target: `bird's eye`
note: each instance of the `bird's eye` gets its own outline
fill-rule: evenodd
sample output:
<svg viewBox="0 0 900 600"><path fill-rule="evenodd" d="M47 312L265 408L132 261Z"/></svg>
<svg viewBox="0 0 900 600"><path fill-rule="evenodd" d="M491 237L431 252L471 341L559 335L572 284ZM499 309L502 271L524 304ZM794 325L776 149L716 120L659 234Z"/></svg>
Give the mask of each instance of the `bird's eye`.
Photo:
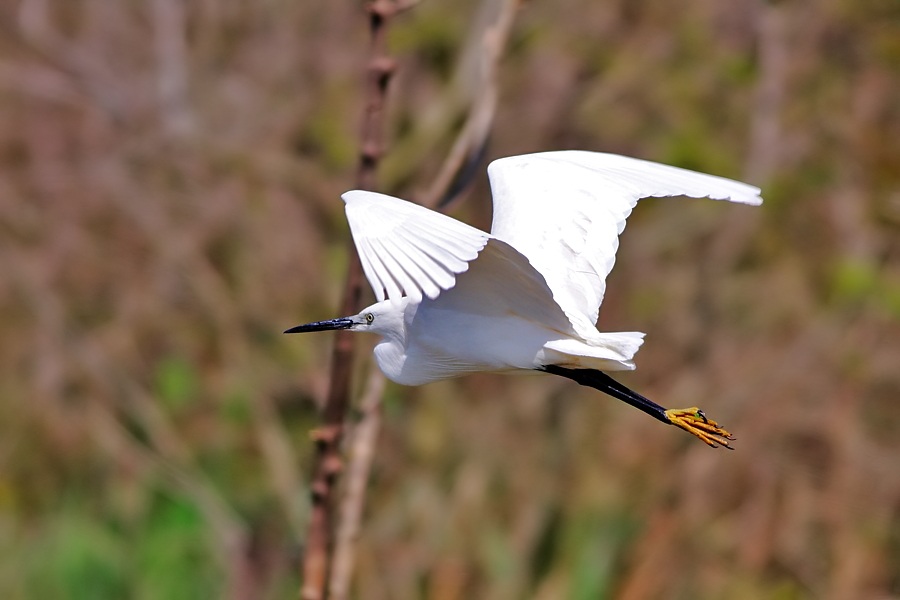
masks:
<svg viewBox="0 0 900 600"><path fill-rule="evenodd" d="M374 322L375 318L375 316L371 313L367 313L365 316L366 323L370 325Z"/></svg>

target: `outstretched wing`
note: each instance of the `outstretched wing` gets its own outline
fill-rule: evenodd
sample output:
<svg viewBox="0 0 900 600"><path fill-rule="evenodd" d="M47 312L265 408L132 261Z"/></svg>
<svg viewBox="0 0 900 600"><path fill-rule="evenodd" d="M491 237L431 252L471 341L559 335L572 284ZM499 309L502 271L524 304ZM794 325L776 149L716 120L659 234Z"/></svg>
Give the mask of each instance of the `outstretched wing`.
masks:
<svg viewBox="0 0 900 600"><path fill-rule="evenodd" d="M417 302L422 300L423 294L432 299L455 284L456 275L467 270L469 261L473 260L484 247L490 235L452 218L407 201L374 192L355 190L343 194L348 221L364 272L378 300L390 299L398 300L405 295Z"/></svg>
<svg viewBox="0 0 900 600"><path fill-rule="evenodd" d="M762 204L758 188L736 181L642 160L617 155L580 151L560 151L503 158L492 162L488 168L493 197L494 211L491 234L513 246L527 257L537 270L543 274L557 301L578 331L587 334L593 332L605 291L605 281L614 264L619 234L623 231L626 219L638 200L645 197L686 196L698 198L705 197L755 205Z"/></svg>

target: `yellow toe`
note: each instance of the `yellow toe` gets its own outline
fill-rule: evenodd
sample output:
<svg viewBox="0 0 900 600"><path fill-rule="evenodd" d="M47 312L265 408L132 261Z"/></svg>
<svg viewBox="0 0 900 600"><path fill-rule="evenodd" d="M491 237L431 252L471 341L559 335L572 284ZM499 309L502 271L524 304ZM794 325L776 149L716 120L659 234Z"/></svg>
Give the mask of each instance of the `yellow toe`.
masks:
<svg viewBox="0 0 900 600"><path fill-rule="evenodd" d="M703 411L696 407L666 410L665 413L670 423L694 435L713 448L721 446L730 449L734 448L728 443L736 439L730 433L716 422L708 418Z"/></svg>

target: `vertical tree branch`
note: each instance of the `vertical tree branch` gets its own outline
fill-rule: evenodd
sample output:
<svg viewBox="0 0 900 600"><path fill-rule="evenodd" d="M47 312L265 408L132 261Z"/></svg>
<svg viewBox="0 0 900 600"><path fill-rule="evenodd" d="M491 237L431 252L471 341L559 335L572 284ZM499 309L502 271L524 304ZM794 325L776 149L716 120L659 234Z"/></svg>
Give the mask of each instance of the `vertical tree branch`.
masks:
<svg viewBox="0 0 900 600"><path fill-rule="evenodd" d="M162 122L168 133L178 136L190 133L194 129L188 96L189 67L186 34L186 4L177 0L155 0L152 4L152 14L154 25L155 48L158 62L158 92Z"/></svg>
<svg viewBox="0 0 900 600"><path fill-rule="evenodd" d="M340 508L340 515L336 535L336 543L333 555L333 565L329 585L329 600L345 600L348 596L355 560L355 543L359 532L368 481L374 454L374 450L381 424L381 413L383 393L386 381L380 370L372 367L366 390L361 400L359 409L361 414L360 420L353 432L345 495Z"/></svg>
<svg viewBox="0 0 900 600"><path fill-rule="evenodd" d="M303 580L301 594L302 600L320 600L325 598L333 541L333 510L336 485L342 466L340 447L348 407L354 347L350 331L339 331L335 337L328 397L323 412L323 426L313 433L316 449L311 488L312 509L302 570ZM391 0L374 0L366 5L370 22L370 60L367 68L366 99L361 132L361 147L356 180L357 188L372 189L375 185L375 175L383 150L384 109L387 89L394 67L394 61L386 55L387 24L398 8ZM340 314L353 314L359 310L362 279L361 266L351 243L349 254L350 259Z"/></svg>
<svg viewBox="0 0 900 600"><path fill-rule="evenodd" d="M757 40L760 75L755 92L754 108L751 116L750 145L744 176L760 185L768 182L776 168L782 161L782 133L781 116L787 89L788 68L791 52L789 41L790 24L783 6L762 1L758 6Z"/></svg>
<svg viewBox="0 0 900 600"><path fill-rule="evenodd" d="M466 120L437 175L421 199L423 205L433 209L444 209L455 186L455 181L469 158L476 155L486 143L493 123L494 113L499 95L498 86L498 66L510 34L520 0L493 0L485 5L492 13L492 18L481 35L475 39L479 61L474 89L478 91L472 99Z"/></svg>
<svg viewBox="0 0 900 600"><path fill-rule="evenodd" d="M471 177L459 177L467 158L477 154L484 147L491 129L498 94L497 73L499 62L511 31L519 0L488 0L486 7L492 14L482 33L472 38L480 58L476 84L472 87L479 90L471 100L467 119L457 136L434 183L422 199L422 205L446 211L446 203L440 201L452 197L452 190L460 191L471 181ZM385 380L381 372L373 368L360 405L361 418L354 429L348 469L346 491L341 505L329 585L330 600L346 600L349 594L355 555L355 543L359 533L362 512L365 505L366 488L375 452L374 450L381 424L381 403Z"/></svg>

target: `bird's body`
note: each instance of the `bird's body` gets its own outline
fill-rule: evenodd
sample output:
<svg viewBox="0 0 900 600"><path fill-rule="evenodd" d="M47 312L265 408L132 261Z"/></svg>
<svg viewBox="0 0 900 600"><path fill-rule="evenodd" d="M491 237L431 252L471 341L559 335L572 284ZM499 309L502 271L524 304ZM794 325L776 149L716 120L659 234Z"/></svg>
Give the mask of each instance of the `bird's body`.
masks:
<svg viewBox="0 0 900 600"><path fill-rule="evenodd" d="M379 368L392 380L403 385L417 385L474 372L537 369L550 363L571 368L593 368L601 370L633 369L631 358L642 342L643 333L595 333L589 341L582 338L553 299L551 291L536 271L527 268L527 260L512 247L498 240L491 240L466 272L457 276L455 286L432 299L424 297L421 302L385 300L369 308L368 312L374 314L373 331L382 335L381 342L374 349ZM403 322L394 322L395 315Z"/></svg>
<svg viewBox="0 0 900 600"><path fill-rule="evenodd" d="M351 191L343 195L352 232L366 274L379 301L357 315L295 327L288 332L346 329L381 334L374 356L385 375L399 384L416 385L480 371L539 370L561 375L613 395L666 422L680 426L710 443L727 444L727 434L696 409L687 418L699 422L707 437L695 431L697 424L678 422L685 417L678 411L667 411L604 375L603 371L634 370L633 358L643 340L643 332L601 333L594 327L605 291L605 280L614 263L619 235L636 201L642 197L683 195L760 204L759 189L742 183L622 156L567 150L495 160L488 168L494 200L494 215L491 234L406 201L368 191Z"/></svg>

